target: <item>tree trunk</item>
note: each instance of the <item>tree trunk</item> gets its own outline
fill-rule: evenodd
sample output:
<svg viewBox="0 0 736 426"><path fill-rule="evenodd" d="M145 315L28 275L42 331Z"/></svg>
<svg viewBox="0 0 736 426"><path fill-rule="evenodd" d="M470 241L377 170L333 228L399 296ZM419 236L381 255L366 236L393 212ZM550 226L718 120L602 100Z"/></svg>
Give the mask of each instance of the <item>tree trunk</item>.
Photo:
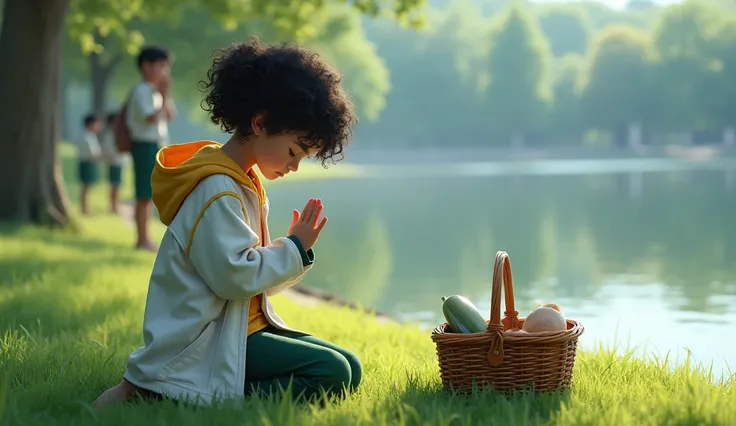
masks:
<svg viewBox="0 0 736 426"><path fill-rule="evenodd" d="M100 63L100 56L94 53L90 55L91 99L92 112L102 119L104 120L106 109L106 98L107 80L104 67Z"/></svg>
<svg viewBox="0 0 736 426"><path fill-rule="evenodd" d="M64 140L71 140L74 136L69 124L69 116L68 112L69 106L69 93L70 82L69 78L62 73L62 81L60 89L59 110L60 130L61 138Z"/></svg>
<svg viewBox="0 0 736 426"><path fill-rule="evenodd" d="M4 11L4 22L0 37L0 92L7 101L0 104L0 134L2 138L2 154L0 160L0 219L26 223L68 225L68 210L61 172L57 140L58 136L60 81L62 41L69 0L5 0Z"/></svg>
<svg viewBox="0 0 736 426"><path fill-rule="evenodd" d="M92 53L90 56L90 72L92 88L91 98L92 112L104 120L107 114L107 92L112 75L122 58L122 54L118 53L105 62L100 54ZM96 42L106 48L106 39L96 34Z"/></svg>

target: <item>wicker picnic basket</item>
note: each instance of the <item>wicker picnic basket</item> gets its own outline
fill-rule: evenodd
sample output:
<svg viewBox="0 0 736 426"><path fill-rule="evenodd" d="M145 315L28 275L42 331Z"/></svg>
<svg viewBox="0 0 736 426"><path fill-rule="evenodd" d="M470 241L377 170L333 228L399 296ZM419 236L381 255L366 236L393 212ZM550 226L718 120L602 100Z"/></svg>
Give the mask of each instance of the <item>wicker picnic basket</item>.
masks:
<svg viewBox="0 0 736 426"><path fill-rule="evenodd" d="M489 386L502 393L525 389L540 392L569 389L571 385L578 339L585 329L579 322L566 318L567 330L555 332L525 333L513 332L522 328L524 318L519 318L514 306L513 282L509 255L504 251L499 251L496 255L492 285L490 318L487 331L477 333L449 333L447 323L440 325L433 330L431 336L436 345L441 378L444 389L466 393ZM500 318L502 282L505 296L505 308L504 319Z"/></svg>

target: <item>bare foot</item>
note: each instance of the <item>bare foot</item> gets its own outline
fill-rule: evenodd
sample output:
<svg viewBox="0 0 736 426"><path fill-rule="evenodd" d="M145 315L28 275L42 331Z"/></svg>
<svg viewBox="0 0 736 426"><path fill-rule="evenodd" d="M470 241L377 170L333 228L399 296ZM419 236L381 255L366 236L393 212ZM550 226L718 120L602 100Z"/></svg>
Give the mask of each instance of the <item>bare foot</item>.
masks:
<svg viewBox="0 0 736 426"><path fill-rule="evenodd" d="M120 384L106 390L95 400L94 405L97 408L101 408L108 405L129 400L135 395L136 389L134 385L124 379Z"/></svg>

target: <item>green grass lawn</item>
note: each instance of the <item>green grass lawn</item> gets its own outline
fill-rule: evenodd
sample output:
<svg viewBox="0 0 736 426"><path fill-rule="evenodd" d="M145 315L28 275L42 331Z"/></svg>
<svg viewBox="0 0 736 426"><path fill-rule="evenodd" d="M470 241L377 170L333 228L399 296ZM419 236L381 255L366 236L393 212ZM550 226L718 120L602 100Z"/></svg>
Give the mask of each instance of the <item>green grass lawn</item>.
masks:
<svg viewBox="0 0 736 426"><path fill-rule="evenodd" d="M437 425L511 425L542 424L603 425L689 425L736 424L736 393L731 382L718 382L703 369L668 366L665 362L655 363L628 356L620 357L604 350L579 354L573 389L568 395L502 397L489 392L468 397L454 396L441 392L434 346L427 332L411 326L377 324L368 314L341 308L299 306L282 296L274 297L274 305L287 322L354 350L364 362L364 385L347 400L324 407L295 405L288 400L247 400L239 410L236 406L192 408L180 407L167 402L122 404L98 411L90 405L103 389L120 382L127 355L142 343L141 326L148 277L155 255L131 250L130 241L131 228L116 217L102 215L84 220L83 235L32 228L0 227L0 420L0 425L96 424L107 425L296 425L381 425L388 424Z"/></svg>

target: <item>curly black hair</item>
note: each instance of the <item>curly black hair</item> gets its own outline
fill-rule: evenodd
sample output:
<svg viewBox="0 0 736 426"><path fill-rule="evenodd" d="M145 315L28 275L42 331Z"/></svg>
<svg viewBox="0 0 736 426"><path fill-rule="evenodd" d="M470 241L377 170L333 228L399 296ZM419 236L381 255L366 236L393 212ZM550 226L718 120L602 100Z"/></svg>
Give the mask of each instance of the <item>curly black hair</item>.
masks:
<svg viewBox="0 0 736 426"><path fill-rule="evenodd" d="M207 79L200 82L200 87L208 92L201 107L209 113L211 121L227 133L233 133L245 139L252 134L251 123L252 117L261 112L264 116L264 126L267 132L274 134L292 132L300 135L300 142L303 146L317 149L315 156L324 166L327 160L340 159L344 147L350 140L352 128L357 121L352 101L342 87L340 75L315 53L305 48L287 43L268 45L261 43L257 37L250 37L247 42L236 43L225 49L220 50L207 74Z"/></svg>

